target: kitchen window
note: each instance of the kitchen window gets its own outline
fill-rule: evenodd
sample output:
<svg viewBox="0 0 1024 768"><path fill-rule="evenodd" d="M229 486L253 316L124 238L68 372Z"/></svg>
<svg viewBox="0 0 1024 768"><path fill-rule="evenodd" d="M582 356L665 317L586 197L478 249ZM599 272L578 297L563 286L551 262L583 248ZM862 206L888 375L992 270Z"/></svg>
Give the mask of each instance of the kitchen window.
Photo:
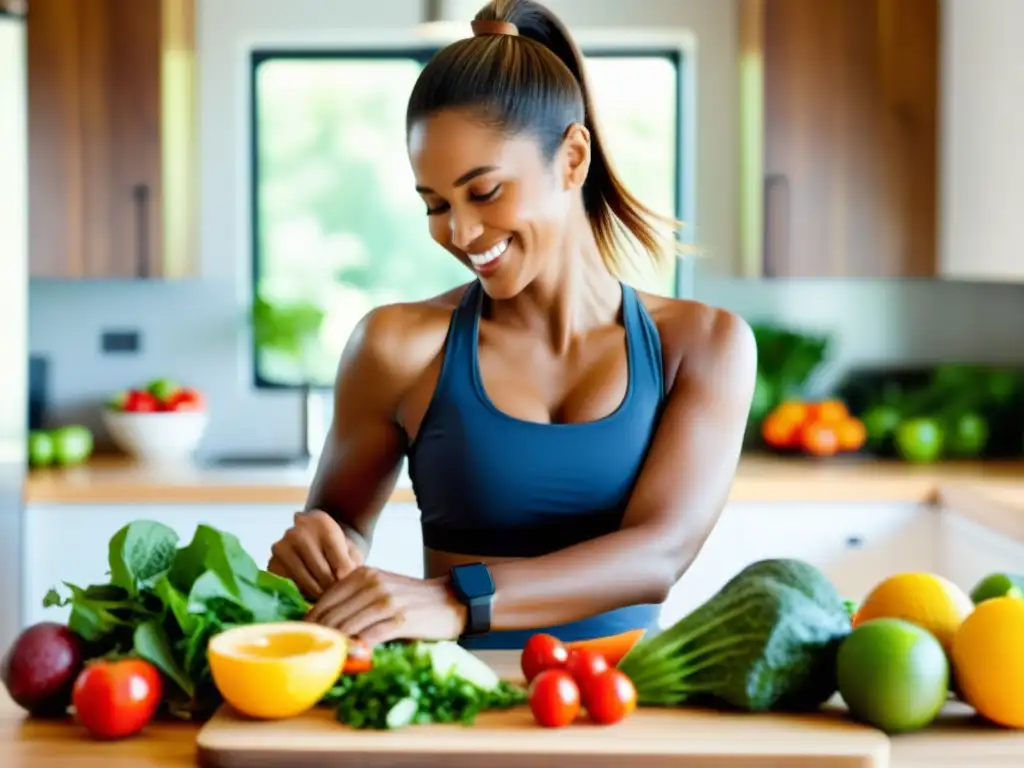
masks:
<svg viewBox="0 0 1024 768"><path fill-rule="evenodd" d="M471 274L431 240L406 153L404 118L407 98L420 71L434 49L375 51L258 51L251 56L252 265L254 312L254 380L262 388L331 387L340 354L355 324L369 310L384 303L424 299L471 279ZM680 49L586 50L588 72L611 156L625 182L649 205L692 221L692 155L687 149L690 116L685 58ZM675 293L675 273L626 277L637 286L664 294Z"/></svg>

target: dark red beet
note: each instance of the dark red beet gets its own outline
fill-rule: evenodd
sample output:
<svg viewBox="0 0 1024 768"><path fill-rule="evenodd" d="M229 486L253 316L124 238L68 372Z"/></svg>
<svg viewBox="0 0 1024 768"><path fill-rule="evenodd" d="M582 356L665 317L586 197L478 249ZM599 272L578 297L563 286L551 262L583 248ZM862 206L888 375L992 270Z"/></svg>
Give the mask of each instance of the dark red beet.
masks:
<svg viewBox="0 0 1024 768"><path fill-rule="evenodd" d="M83 665L84 641L64 625L54 622L41 622L23 630L0 661L0 676L11 698L26 711L38 716L60 716L65 714L70 703L73 684Z"/></svg>

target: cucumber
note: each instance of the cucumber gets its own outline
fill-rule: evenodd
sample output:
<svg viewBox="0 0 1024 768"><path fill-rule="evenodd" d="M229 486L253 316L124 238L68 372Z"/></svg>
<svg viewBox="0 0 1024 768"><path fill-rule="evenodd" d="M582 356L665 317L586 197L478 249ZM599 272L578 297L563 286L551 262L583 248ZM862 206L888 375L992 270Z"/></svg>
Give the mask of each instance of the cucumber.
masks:
<svg viewBox="0 0 1024 768"><path fill-rule="evenodd" d="M489 692L497 690L501 681L496 672L485 663L468 651L452 641L440 641L427 646L426 650L429 654L434 673L441 680L452 674L464 681L483 691Z"/></svg>
<svg viewBox="0 0 1024 768"><path fill-rule="evenodd" d="M392 729L402 728L412 723L418 711L418 704L415 698L411 697L407 697L400 700L391 707L386 716L385 720L387 728Z"/></svg>

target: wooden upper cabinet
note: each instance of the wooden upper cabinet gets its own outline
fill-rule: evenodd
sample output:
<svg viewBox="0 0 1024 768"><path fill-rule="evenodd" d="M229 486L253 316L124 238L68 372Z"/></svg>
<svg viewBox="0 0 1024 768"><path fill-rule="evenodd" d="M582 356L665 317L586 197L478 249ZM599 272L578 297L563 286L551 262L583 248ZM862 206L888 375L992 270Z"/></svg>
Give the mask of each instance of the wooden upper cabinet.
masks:
<svg viewBox="0 0 1024 768"><path fill-rule="evenodd" d="M194 178L194 115L190 42L193 38L192 0L31 0L27 18L29 143L29 221L30 273L33 277L142 279L188 276L195 262L195 197L190 179Z"/></svg>
<svg viewBox="0 0 1024 768"><path fill-rule="evenodd" d="M745 137L744 192L761 202L745 209L745 274L770 277L908 277L935 276L938 260L939 71L939 0L741 0L741 44L746 91L742 108L747 131L758 130L761 142Z"/></svg>

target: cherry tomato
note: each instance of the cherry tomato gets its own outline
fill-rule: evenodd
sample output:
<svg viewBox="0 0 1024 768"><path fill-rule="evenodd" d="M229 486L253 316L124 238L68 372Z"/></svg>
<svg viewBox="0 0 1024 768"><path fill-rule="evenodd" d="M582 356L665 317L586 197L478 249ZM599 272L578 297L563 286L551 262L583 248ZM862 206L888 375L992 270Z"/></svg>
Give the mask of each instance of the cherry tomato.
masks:
<svg viewBox="0 0 1024 768"><path fill-rule="evenodd" d="M539 633L530 637L523 649L521 656L521 667L527 683L529 683L541 672L548 669L564 668L568 661L569 651L559 639L549 634Z"/></svg>
<svg viewBox="0 0 1024 768"><path fill-rule="evenodd" d="M343 670L343 674L355 674L369 671L372 667L372 661L373 653L372 648L363 640L358 638L354 638L350 640L346 659Z"/></svg>
<svg viewBox="0 0 1024 768"><path fill-rule="evenodd" d="M530 708L536 721L542 726L556 728L568 725L575 720L581 709L580 691L570 674L565 669L548 669L539 673L530 684L528 695Z"/></svg>
<svg viewBox="0 0 1024 768"><path fill-rule="evenodd" d="M594 722L601 724L615 723L630 715L636 709L637 692L631 680L621 671L616 668L610 668L591 679L586 689L587 697L586 705L587 713Z"/></svg>
<svg viewBox="0 0 1024 768"><path fill-rule="evenodd" d="M158 671L152 664L140 659L124 659L113 661L99 661L88 663L76 679L73 689L72 700L78 721L94 736L105 739L117 739L137 733L151 720L161 700L163 691L162 680Z"/></svg>
<svg viewBox="0 0 1024 768"><path fill-rule="evenodd" d="M570 651L566 669L572 676L582 694L585 703L587 699L587 689L591 681L598 675L607 670L609 666L604 656L596 651L588 648L577 648Z"/></svg>

